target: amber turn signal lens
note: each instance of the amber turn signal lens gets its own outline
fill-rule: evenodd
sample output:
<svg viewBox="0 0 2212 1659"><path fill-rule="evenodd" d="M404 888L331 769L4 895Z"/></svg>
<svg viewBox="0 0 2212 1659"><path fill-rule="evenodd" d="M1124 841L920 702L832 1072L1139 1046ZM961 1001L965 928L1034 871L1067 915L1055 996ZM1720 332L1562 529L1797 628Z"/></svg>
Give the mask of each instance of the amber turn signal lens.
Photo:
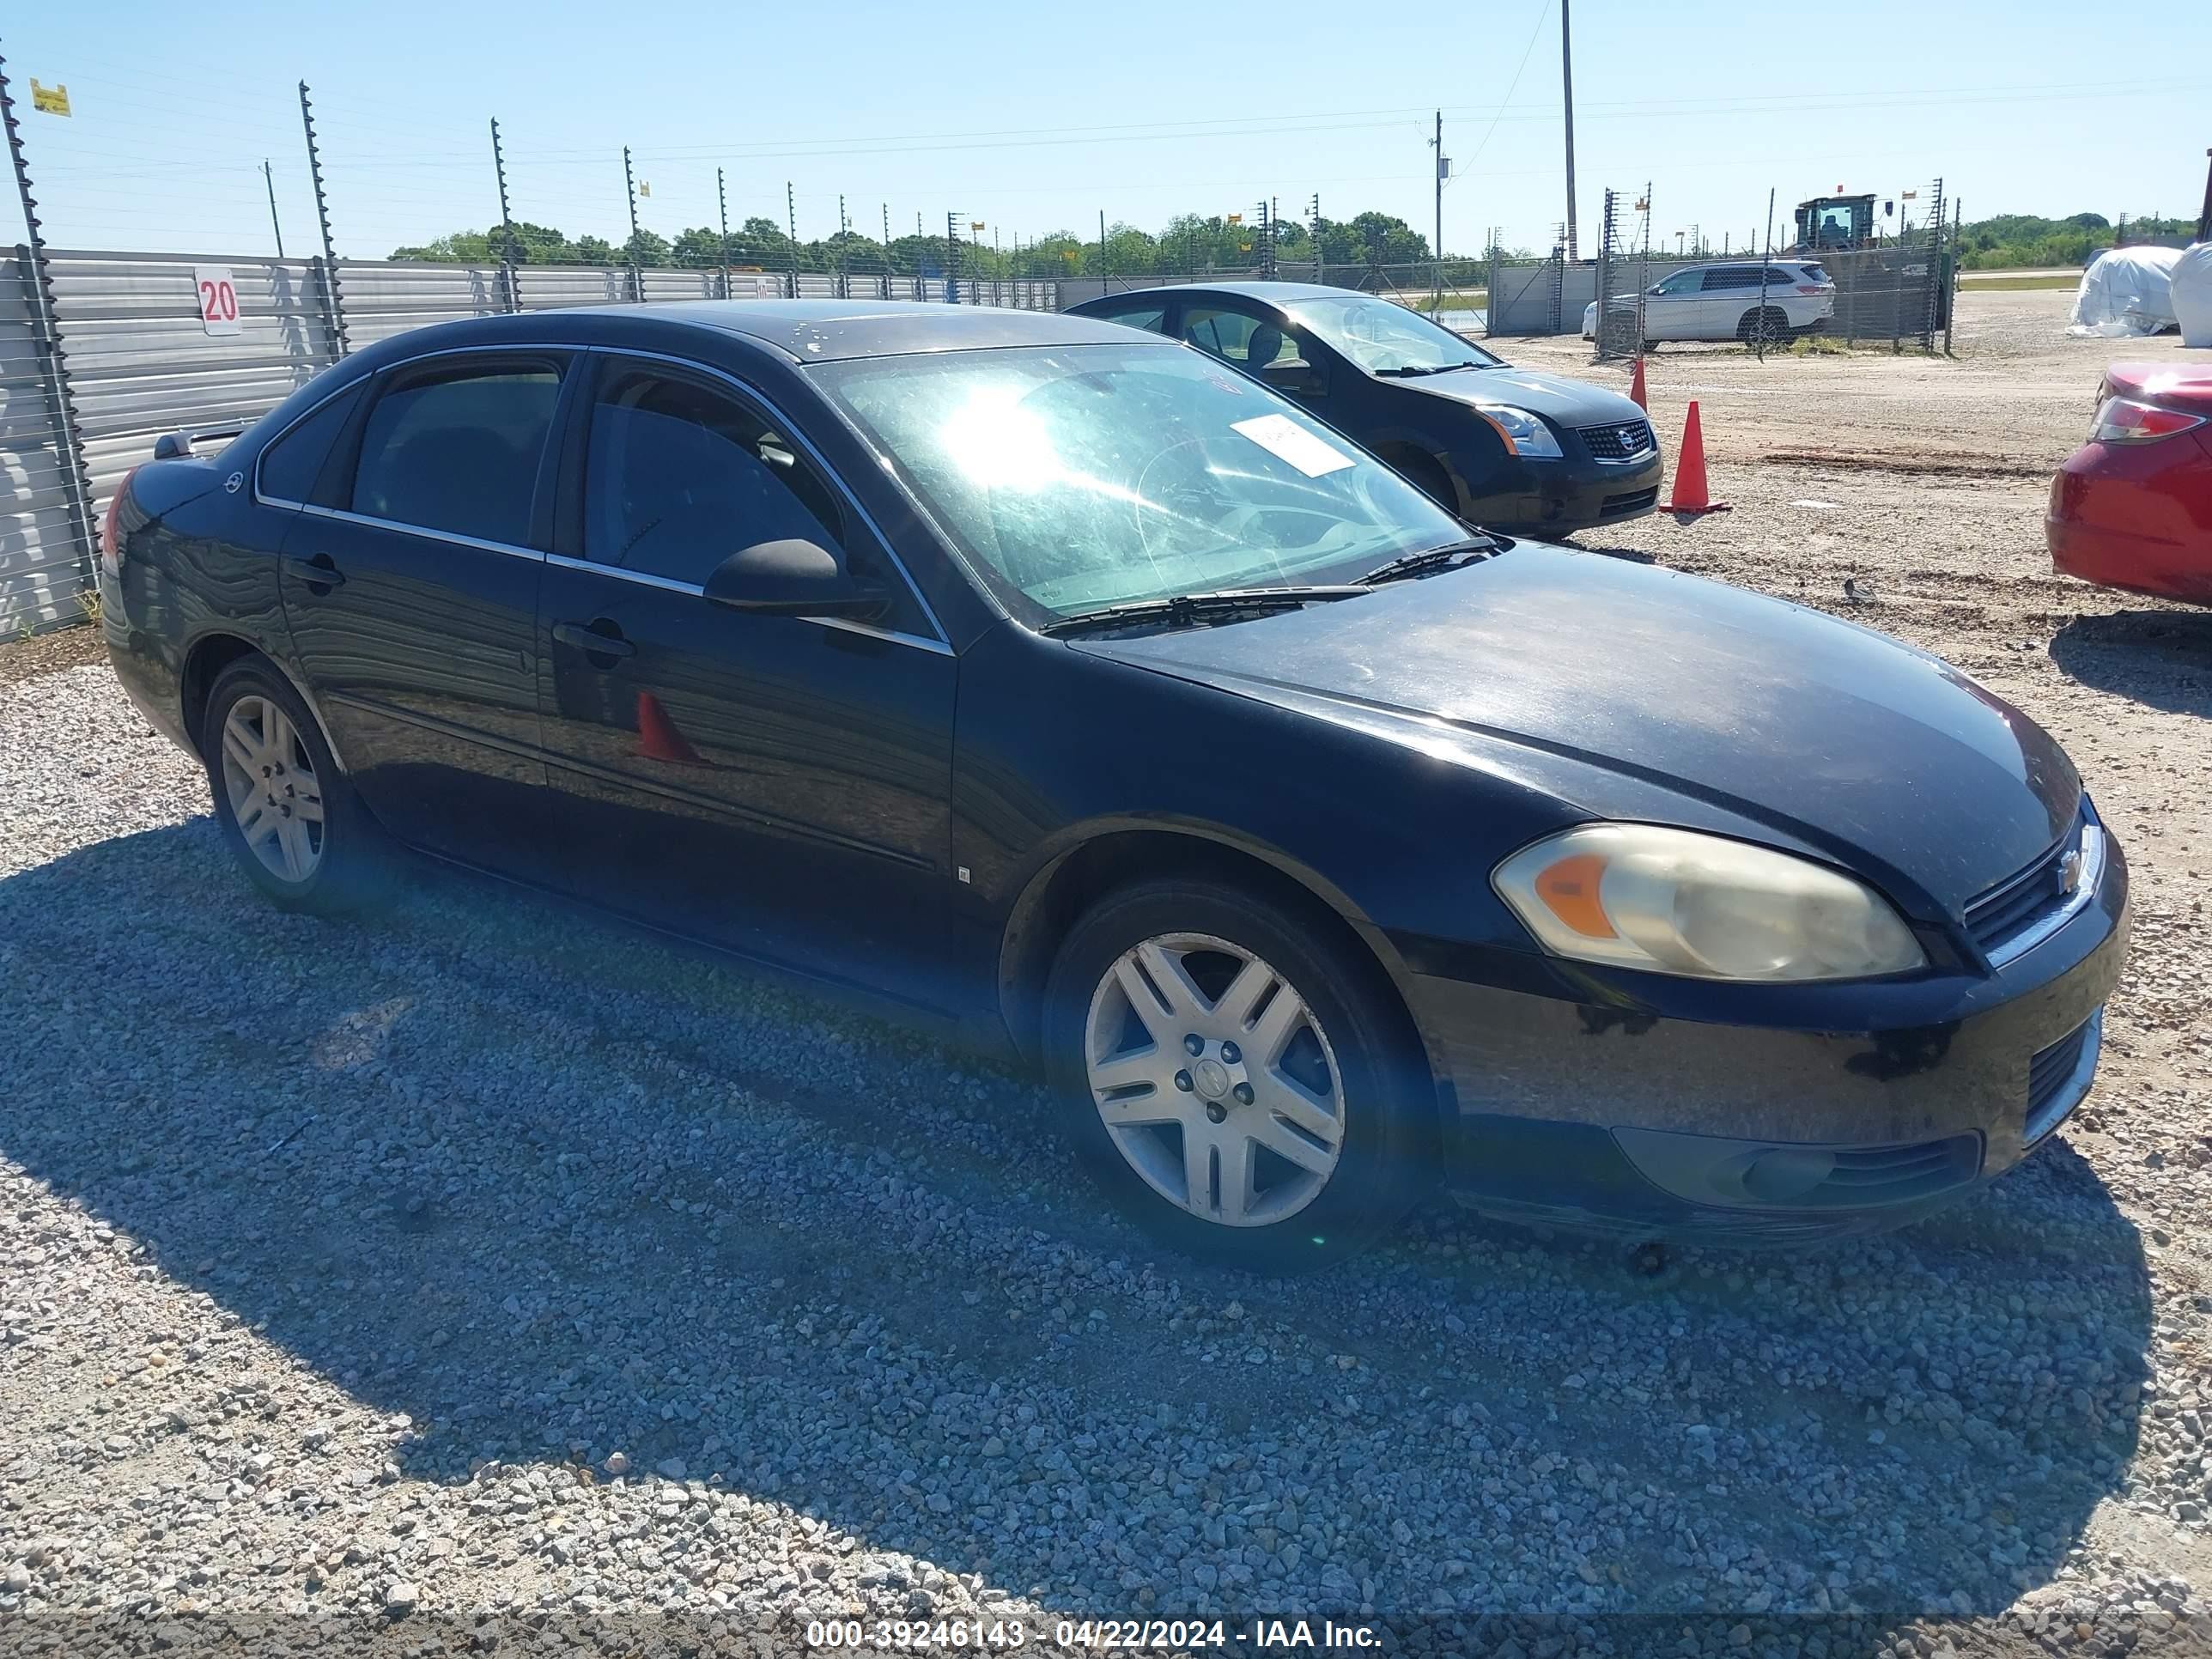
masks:
<svg viewBox="0 0 2212 1659"><path fill-rule="evenodd" d="M1607 860L1595 854L1572 854L1547 866L1536 876L1534 884L1536 893L1547 907L1574 932L1587 938L1615 938L1617 932L1607 919L1599 896Z"/></svg>

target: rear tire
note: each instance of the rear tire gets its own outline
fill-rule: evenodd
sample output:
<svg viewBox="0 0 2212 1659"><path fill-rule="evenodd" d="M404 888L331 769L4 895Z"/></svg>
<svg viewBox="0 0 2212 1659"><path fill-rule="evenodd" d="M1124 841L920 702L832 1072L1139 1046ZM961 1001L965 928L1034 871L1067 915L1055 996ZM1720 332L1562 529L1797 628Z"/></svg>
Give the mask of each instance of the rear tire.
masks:
<svg viewBox="0 0 2212 1659"><path fill-rule="evenodd" d="M1763 308L1755 307L1746 312L1739 322L1736 337L1746 345L1756 344L1763 341L1768 344L1787 343L1792 336L1786 313L1778 307L1770 306Z"/></svg>
<svg viewBox="0 0 2212 1659"><path fill-rule="evenodd" d="M234 662L217 677L200 720L199 744L222 837L250 880L278 908L326 916L355 910L377 895L385 864L383 837L332 757L318 723L295 687L266 658L253 654Z"/></svg>
<svg viewBox="0 0 2212 1659"><path fill-rule="evenodd" d="M1407 1036L1402 1008L1372 964L1356 962L1304 917L1260 894L1169 877L1127 886L1102 900L1070 930L1047 984L1043 1027L1045 1066L1081 1163L1117 1208L1169 1249L1267 1273L1311 1270L1357 1254L1391 1229L1433 1179L1437 1094L1425 1060Z"/></svg>

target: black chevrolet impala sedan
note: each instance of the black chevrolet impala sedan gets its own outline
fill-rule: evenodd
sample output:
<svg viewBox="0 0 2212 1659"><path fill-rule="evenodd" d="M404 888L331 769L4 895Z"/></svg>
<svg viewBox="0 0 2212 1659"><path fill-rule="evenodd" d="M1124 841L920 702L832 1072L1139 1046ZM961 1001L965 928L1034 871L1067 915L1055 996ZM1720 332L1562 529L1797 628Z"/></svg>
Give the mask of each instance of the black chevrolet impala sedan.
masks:
<svg viewBox="0 0 2212 1659"><path fill-rule="evenodd" d="M559 893L1018 1052L1048 1076L1068 1142L1118 1202L1169 1241L1267 1267L1323 1260L1376 1237L1438 1177L1479 1208L1647 1237L1812 1233L1893 1224L2007 1170L2045 1139L2087 1091L2126 935L2126 871L2065 755L2034 723L1942 661L1872 633L1732 586L1474 530L1301 408L1195 349L1098 320L920 305L764 301L511 316L421 330L350 356L220 452L147 464L119 491L102 545L103 622L120 681L149 718L205 760L216 816L246 875L277 905L321 912L359 903L394 872L392 842Z"/></svg>

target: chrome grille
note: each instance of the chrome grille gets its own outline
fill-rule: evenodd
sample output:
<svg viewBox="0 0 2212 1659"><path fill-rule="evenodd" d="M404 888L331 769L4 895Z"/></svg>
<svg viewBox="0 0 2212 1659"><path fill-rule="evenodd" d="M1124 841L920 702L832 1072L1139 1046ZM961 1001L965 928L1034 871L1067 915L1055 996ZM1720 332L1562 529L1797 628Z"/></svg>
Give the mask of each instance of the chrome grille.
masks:
<svg viewBox="0 0 2212 1659"><path fill-rule="evenodd" d="M1594 458L1602 460L1626 460L1656 450L1656 443L1650 423L1640 420L1579 428L1579 435Z"/></svg>
<svg viewBox="0 0 2212 1659"><path fill-rule="evenodd" d="M2102 867L2101 832L2079 816L2068 832L2033 863L1970 902L1963 913L1966 929L1976 945L1994 959L2021 948L2092 891Z"/></svg>

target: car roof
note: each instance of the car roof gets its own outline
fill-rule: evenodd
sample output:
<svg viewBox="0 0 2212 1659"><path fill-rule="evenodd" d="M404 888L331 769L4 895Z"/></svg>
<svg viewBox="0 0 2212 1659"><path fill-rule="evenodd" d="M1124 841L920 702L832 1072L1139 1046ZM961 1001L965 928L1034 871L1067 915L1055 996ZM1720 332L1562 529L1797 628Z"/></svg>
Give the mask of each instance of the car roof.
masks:
<svg viewBox="0 0 2212 1659"><path fill-rule="evenodd" d="M812 299L749 299L616 305L576 308L569 315L593 315L691 325L740 335L806 363L885 356L1000 347L1120 343L1135 336L1156 342L1157 337L1096 319L995 307L904 301Z"/></svg>
<svg viewBox="0 0 2212 1659"><path fill-rule="evenodd" d="M1233 280L1193 283L1170 283L1109 295L1083 302L1084 307L1097 306L1109 300L1171 293L1178 295L1231 295L1282 303L1306 298L1343 297L1360 292L1338 286L1281 281Z"/></svg>
<svg viewBox="0 0 2212 1659"><path fill-rule="evenodd" d="M611 304L494 315L433 324L387 337L351 356L372 368L429 351L528 343L550 346L596 345L673 349L684 335L716 336L796 364L963 349L1160 342L1158 336L1097 319L989 307L895 301L748 299Z"/></svg>

